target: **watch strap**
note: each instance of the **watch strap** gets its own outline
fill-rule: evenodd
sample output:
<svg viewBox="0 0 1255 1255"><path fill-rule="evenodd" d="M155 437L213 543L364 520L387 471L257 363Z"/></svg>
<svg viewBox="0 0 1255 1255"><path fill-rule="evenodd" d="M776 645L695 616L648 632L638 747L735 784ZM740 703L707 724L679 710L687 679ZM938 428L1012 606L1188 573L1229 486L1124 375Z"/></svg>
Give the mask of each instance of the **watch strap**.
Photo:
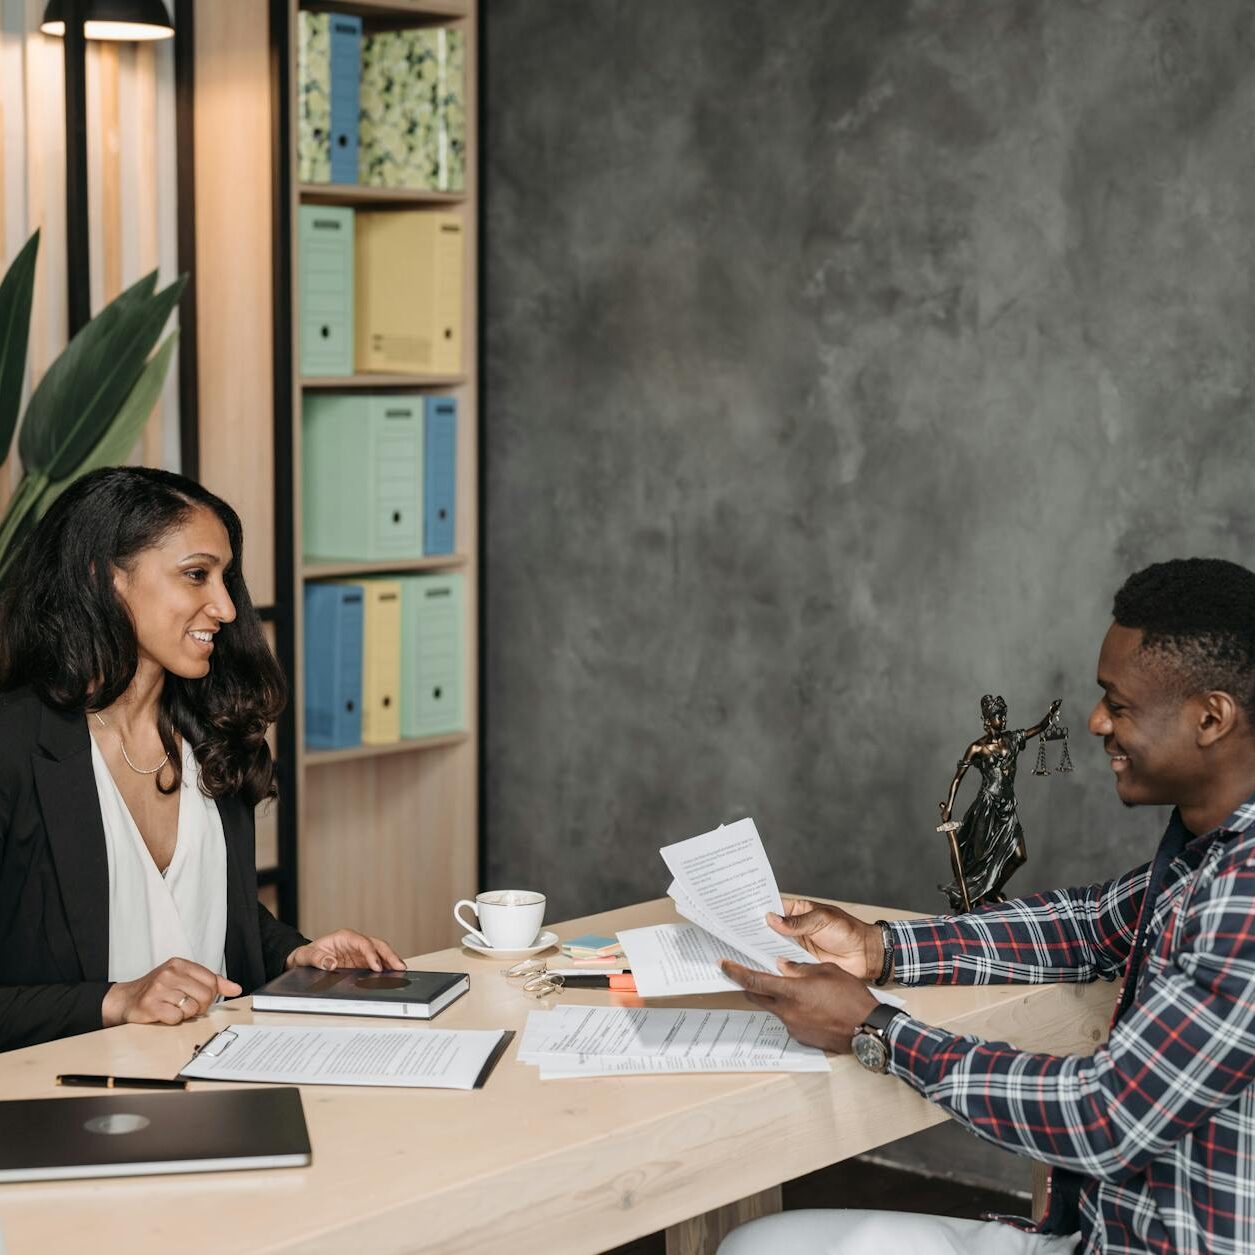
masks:
<svg viewBox="0 0 1255 1255"><path fill-rule="evenodd" d="M890 1024L897 1016L907 1014L900 1008L878 1002L875 1008L866 1015L864 1025L882 1034L886 1033Z"/></svg>

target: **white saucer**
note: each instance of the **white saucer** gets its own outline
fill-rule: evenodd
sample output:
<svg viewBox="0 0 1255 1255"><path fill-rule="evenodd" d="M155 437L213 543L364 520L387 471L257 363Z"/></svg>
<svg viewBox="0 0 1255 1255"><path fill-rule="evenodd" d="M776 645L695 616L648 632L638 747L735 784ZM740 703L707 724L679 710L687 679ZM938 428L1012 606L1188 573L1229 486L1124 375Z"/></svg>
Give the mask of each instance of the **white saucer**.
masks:
<svg viewBox="0 0 1255 1255"><path fill-rule="evenodd" d="M531 956L558 945L559 939L556 933L545 929L539 935L535 945L529 947L513 949L499 949L480 944L469 934L463 936L461 940L463 946L471 950L489 957L510 958L518 959Z"/></svg>

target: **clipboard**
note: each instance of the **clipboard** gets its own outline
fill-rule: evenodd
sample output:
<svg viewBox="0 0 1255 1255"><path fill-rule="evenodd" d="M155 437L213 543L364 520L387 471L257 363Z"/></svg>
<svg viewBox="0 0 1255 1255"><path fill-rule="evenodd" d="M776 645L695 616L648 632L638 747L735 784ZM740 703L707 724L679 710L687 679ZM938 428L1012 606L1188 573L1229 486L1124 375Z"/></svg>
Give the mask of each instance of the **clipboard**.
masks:
<svg viewBox="0 0 1255 1255"><path fill-rule="evenodd" d="M513 1030L446 1030L416 1027L272 1027L249 1024L226 1027L193 1048L192 1058L179 1069L179 1079L243 1083L482 1090L516 1035ZM377 1071L352 1075L334 1070L336 1051L346 1052L373 1037L376 1046L411 1056L417 1048L419 1066L390 1073ZM284 1044L291 1050L309 1052L308 1063L287 1068L252 1064L233 1066L231 1052L242 1044L256 1054L258 1045ZM428 1072L422 1070L423 1051L437 1060ZM239 1054L247 1060L251 1052L244 1048ZM445 1068L439 1074L434 1066Z"/></svg>

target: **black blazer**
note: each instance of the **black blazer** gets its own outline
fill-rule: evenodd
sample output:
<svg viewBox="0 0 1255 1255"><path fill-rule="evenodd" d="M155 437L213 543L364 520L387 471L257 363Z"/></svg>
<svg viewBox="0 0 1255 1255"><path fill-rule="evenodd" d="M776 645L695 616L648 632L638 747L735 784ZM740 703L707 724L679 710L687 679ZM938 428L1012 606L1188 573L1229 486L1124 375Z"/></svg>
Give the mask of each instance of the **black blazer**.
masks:
<svg viewBox="0 0 1255 1255"><path fill-rule="evenodd" d="M91 759L89 734L83 714L67 714L46 706L28 687L0 695L0 1051L102 1028L101 1003L108 989L108 867L103 823ZM236 796L217 800L227 850L227 921L225 952L227 975L248 992L281 972L288 954L307 939L294 929L275 920L257 900L253 810Z"/></svg>

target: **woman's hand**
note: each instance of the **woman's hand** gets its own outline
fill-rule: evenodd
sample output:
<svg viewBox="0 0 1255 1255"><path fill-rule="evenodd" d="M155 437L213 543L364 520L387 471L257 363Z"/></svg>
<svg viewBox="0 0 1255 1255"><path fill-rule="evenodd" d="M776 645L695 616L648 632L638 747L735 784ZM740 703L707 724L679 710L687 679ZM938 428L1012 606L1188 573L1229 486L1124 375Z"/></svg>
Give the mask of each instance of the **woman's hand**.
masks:
<svg viewBox="0 0 1255 1255"><path fill-rule="evenodd" d="M390 970L405 971L405 963L386 941L365 935L350 929L340 929L301 946L290 953L285 964L285 969L300 966L309 966L328 971L344 968L368 968L373 971Z"/></svg>
<svg viewBox="0 0 1255 1255"><path fill-rule="evenodd" d="M862 922L840 908L803 899L783 899L784 917L769 913L766 920L773 930L796 941L820 961L833 963L862 980L869 980L879 975L884 957L883 934L878 926Z"/></svg>
<svg viewBox="0 0 1255 1255"><path fill-rule="evenodd" d="M113 983L101 1004L103 1027L111 1027L124 1023L154 1023L177 1024L204 1013L219 996L234 997L243 993L239 985L190 960L174 957L134 981Z"/></svg>

